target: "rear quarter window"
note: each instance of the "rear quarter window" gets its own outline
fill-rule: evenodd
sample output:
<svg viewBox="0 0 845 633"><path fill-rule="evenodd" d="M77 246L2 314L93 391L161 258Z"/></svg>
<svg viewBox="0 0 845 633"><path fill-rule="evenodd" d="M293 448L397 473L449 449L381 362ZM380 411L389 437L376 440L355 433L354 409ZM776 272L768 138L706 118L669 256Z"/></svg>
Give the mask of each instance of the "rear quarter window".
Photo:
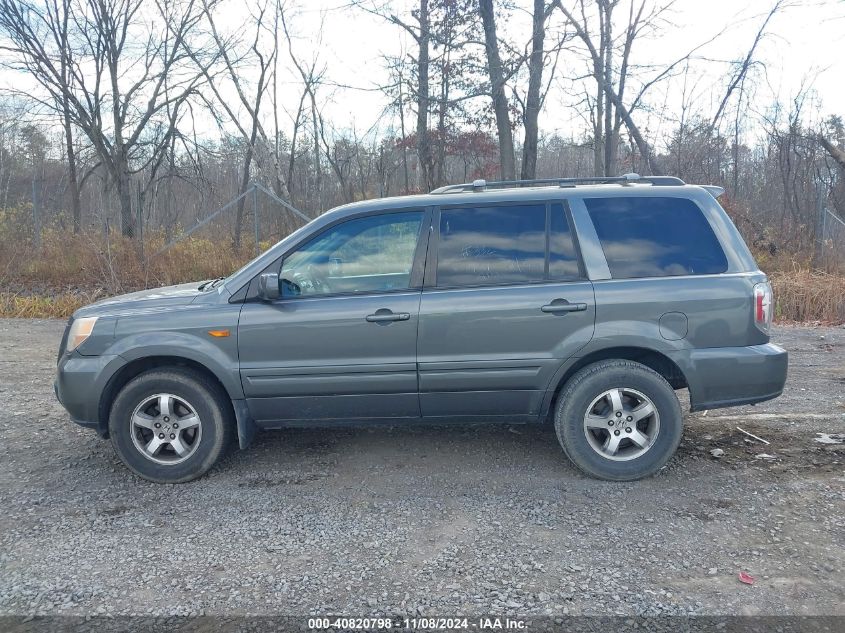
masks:
<svg viewBox="0 0 845 633"><path fill-rule="evenodd" d="M689 199L668 197L615 197L611 198L588 198L584 201L599 238L613 278L665 277L670 276L716 274L725 272L728 267L726 256L709 223L698 206Z"/></svg>

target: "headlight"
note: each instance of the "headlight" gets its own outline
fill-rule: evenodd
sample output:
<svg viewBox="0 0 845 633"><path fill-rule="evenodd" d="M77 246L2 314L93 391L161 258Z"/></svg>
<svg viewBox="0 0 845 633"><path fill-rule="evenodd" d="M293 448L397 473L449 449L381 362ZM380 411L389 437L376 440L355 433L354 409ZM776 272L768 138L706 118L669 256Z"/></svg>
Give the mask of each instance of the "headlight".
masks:
<svg viewBox="0 0 845 633"><path fill-rule="evenodd" d="M98 317L83 317L73 321L68 336L66 351L71 352L86 340L90 336L92 332Z"/></svg>

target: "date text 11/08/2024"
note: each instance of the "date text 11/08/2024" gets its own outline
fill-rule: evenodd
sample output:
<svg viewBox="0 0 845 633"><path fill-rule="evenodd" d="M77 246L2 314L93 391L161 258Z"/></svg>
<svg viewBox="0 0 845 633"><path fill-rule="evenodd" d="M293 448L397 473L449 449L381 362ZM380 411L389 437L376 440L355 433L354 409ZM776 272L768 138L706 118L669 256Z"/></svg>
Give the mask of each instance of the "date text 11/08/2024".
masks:
<svg viewBox="0 0 845 633"><path fill-rule="evenodd" d="M525 620L511 618L493 617L481 617L473 619L465 617L425 617L403 618L375 617L369 618L339 617L309 618L307 625L310 630L454 630L507 630L522 631L527 630L527 625Z"/></svg>

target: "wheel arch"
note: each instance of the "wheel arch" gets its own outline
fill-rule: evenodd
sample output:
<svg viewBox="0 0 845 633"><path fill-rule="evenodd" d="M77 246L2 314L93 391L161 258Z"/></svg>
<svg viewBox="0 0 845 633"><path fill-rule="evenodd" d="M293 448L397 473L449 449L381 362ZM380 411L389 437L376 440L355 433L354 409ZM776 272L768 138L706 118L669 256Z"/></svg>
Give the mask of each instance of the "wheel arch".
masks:
<svg viewBox="0 0 845 633"><path fill-rule="evenodd" d="M111 407L120 390L134 378L148 370L167 368L177 368L189 369L204 376L219 388L227 396L227 400L231 403L232 399L223 382L211 369L198 361L180 356L157 355L137 358L129 362L118 370L109 380L101 394L98 406L97 431L104 438L108 437L108 424Z"/></svg>
<svg viewBox="0 0 845 633"><path fill-rule="evenodd" d="M552 387L548 390L544 399L542 411L542 419L548 419L551 413L555 408L559 395L571 377L582 368L600 361L614 359L626 360L637 362L650 368L662 376L675 390L689 387L687 379L680 367L668 356L654 349L632 346L615 346L593 351L577 359L573 359L563 365L550 383Z"/></svg>

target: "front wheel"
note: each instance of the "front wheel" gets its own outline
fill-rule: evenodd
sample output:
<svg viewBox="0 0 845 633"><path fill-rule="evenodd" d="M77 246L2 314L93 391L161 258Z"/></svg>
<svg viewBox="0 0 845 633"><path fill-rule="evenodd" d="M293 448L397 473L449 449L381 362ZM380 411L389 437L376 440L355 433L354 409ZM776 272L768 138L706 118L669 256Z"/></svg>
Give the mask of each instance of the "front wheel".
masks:
<svg viewBox="0 0 845 633"><path fill-rule="evenodd" d="M112 406L109 422L109 430L113 446L122 461L135 473L156 483L181 483L200 477L218 461L231 441L234 424L231 406L220 387L198 372L180 368L166 368L148 371L134 378L121 389Z"/></svg>
<svg viewBox="0 0 845 633"><path fill-rule="evenodd" d="M569 381L560 395L555 413L555 429L563 449L572 462L587 474L602 479L621 481L640 479L654 474L667 463L674 453L681 439L683 424L680 406L672 388L660 374L641 364L625 360L608 360L589 365L576 373Z"/></svg>

